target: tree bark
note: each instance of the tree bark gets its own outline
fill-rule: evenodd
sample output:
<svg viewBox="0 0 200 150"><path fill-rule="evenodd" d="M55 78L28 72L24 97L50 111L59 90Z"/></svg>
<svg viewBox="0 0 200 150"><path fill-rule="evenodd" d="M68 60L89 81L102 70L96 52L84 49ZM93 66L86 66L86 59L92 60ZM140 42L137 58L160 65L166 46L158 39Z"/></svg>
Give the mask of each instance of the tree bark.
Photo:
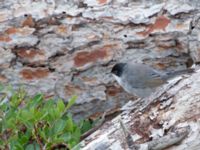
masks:
<svg viewBox="0 0 200 150"><path fill-rule="evenodd" d="M112 120L105 123L95 132L84 140L78 145L84 150L103 150L107 149L116 150L128 149L143 150L159 150L163 149L172 150L196 150L200 149L200 80L200 70L196 69L195 73L178 77L172 80L167 84L160 88L148 98L128 102L124 107L122 107L123 112Z"/></svg>

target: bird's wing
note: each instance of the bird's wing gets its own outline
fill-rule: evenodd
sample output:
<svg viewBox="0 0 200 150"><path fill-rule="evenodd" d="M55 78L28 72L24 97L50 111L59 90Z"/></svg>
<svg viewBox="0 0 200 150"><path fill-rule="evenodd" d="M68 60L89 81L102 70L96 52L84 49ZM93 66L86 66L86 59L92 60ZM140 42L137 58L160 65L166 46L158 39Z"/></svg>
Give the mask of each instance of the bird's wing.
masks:
<svg viewBox="0 0 200 150"><path fill-rule="evenodd" d="M146 83L147 88L152 88L157 87L165 83L167 81L160 79L162 78L153 78L155 79L145 80L145 85Z"/></svg>
<svg viewBox="0 0 200 150"><path fill-rule="evenodd" d="M162 75L160 73L153 69L145 65L146 66L141 66L142 65L138 66L134 66L134 70L129 71L131 69L129 69L126 77L125 77L128 83L134 88L153 88L161 85L166 82L162 77ZM140 68L143 67L143 69Z"/></svg>

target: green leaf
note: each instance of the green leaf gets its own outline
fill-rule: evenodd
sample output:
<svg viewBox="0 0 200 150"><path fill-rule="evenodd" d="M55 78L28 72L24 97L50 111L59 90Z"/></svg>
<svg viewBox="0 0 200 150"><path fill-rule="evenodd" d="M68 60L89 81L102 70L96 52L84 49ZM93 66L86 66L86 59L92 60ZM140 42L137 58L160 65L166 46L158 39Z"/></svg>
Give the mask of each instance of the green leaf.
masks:
<svg viewBox="0 0 200 150"><path fill-rule="evenodd" d="M48 110L48 122L50 123L55 120L57 119L57 113L55 112L55 108L52 108Z"/></svg>
<svg viewBox="0 0 200 150"><path fill-rule="evenodd" d="M64 104L63 100L58 100L57 105L58 110L61 112L63 112L65 108L65 104Z"/></svg>
<svg viewBox="0 0 200 150"><path fill-rule="evenodd" d="M40 133L42 137L47 140L47 138L49 138L51 134L51 130L52 131L51 127L47 127L47 126L43 128L43 131L42 129Z"/></svg>
<svg viewBox="0 0 200 150"><path fill-rule="evenodd" d="M45 141L47 140L47 137L45 133L45 128L41 129L39 127L38 131L39 135L41 138L42 139Z"/></svg>
<svg viewBox="0 0 200 150"><path fill-rule="evenodd" d="M73 149L73 147L74 147L79 143L75 142L77 141L71 140L68 144L69 149ZM77 149L76 148L76 150L77 150Z"/></svg>
<svg viewBox="0 0 200 150"><path fill-rule="evenodd" d="M77 98L77 96L72 96L72 97L68 102L67 107L66 105L66 110L68 110L75 102Z"/></svg>
<svg viewBox="0 0 200 150"><path fill-rule="evenodd" d="M72 138L70 133L65 133L63 134L58 138L61 139L65 142L67 142Z"/></svg>
<svg viewBox="0 0 200 150"><path fill-rule="evenodd" d="M54 108L53 111L54 120L60 118L62 116L62 112L61 112L56 108Z"/></svg>
<svg viewBox="0 0 200 150"><path fill-rule="evenodd" d="M30 112L26 110L19 110L21 111L17 113L16 118L18 122L24 125L29 129L32 129L34 125L33 122L34 124L33 119L33 114Z"/></svg>
<svg viewBox="0 0 200 150"><path fill-rule="evenodd" d="M81 129L81 133L85 133L87 131L92 128L93 125L92 124L89 120L83 120L81 123L80 127Z"/></svg>
<svg viewBox="0 0 200 150"><path fill-rule="evenodd" d="M27 135L23 135L20 137L18 137L18 140L21 145L23 145L27 143L28 143L30 137Z"/></svg>
<svg viewBox="0 0 200 150"><path fill-rule="evenodd" d="M6 128L14 129L16 127L15 123L15 119L13 118L9 118L11 119L6 120L5 124L6 126Z"/></svg>
<svg viewBox="0 0 200 150"><path fill-rule="evenodd" d="M2 112L2 113L7 111L8 109L8 104L7 103L3 103L0 107L0 109Z"/></svg>
<svg viewBox="0 0 200 150"><path fill-rule="evenodd" d="M52 120L53 122L56 118L55 117L54 111L55 107L55 105L54 101L50 99L51 100L46 101L44 105L43 106L43 110L42 110L45 114L45 112L48 114L46 114L44 119L49 123L51 123Z"/></svg>
<svg viewBox="0 0 200 150"><path fill-rule="evenodd" d="M60 119L56 121L53 127L54 134L57 135L61 133L64 129L66 125L66 121L65 121L61 119Z"/></svg>
<svg viewBox="0 0 200 150"><path fill-rule="evenodd" d="M80 141L81 133L81 132L80 128L76 128L72 135L74 140L74 141L78 143Z"/></svg>
<svg viewBox="0 0 200 150"><path fill-rule="evenodd" d="M40 112L42 113L42 116L38 119L45 121L43 120L47 120L45 119L48 114L48 113L49 112L45 111Z"/></svg>
<svg viewBox="0 0 200 150"><path fill-rule="evenodd" d="M13 138L12 140L11 138L10 145L10 149L13 150L22 150L23 149L23 145L18 142L20 141L17 141L17 140Z"/></svg>
<svg viewBox="0 0 200 150"><path fill-rule="evenodd" d="M51 100L46 101L44 105L44 108L48 110L54 108L54 104L55 104L54 100L50 99Z"/></svg>
<svg viewBox="0 0 200 150"><path fill-rule="evenodd" d="M35 143L34 143L27 145L25 149L26 150L40 150L40 148L39 144Z"/></svg>
<svg viewBox="0 0 200 150"><path fill-rule="evenodd" d="M67 125L66 126L66 131L71 132L73 132L74 127L74 123L70 115L69 115L66 121Z"/></svg>
<svg viewBox="0 0 200 150"><path fill-rule="evenodd" d="M14 93L11 98L10 101L10 105L14 108L19 107L17 106L21 103L21 99L19 98L17 93Z"/></svg>
<svg viewBox="0 0 200 150"><path fill-rule="evenodd" d="M34 108L40 105L43 99L43 95L42 94L38 94L35 96L34 97L29 104L29 108L30 107Z"/></svg>

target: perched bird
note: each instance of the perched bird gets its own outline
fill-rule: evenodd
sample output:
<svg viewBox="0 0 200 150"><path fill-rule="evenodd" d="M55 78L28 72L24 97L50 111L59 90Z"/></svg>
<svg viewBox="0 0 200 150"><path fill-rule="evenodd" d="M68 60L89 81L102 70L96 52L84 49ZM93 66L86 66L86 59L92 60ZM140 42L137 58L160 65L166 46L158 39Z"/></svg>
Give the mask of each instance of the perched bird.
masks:
<svg viewBox="0 0 200 150"><path fill-rule="evenodd" d="M117 81L123 88L123 89L129 93L137 96L143 98L148 96L153 92L157 89L156 88L164 84L165 82L166 84L168 80L176 76L186 73L190 73L194 71L192 68L188 68L188 69L170 72L164 73L149 66L145 64L129 62L127 63L118 63L114 65L111 72Z"/></svg>

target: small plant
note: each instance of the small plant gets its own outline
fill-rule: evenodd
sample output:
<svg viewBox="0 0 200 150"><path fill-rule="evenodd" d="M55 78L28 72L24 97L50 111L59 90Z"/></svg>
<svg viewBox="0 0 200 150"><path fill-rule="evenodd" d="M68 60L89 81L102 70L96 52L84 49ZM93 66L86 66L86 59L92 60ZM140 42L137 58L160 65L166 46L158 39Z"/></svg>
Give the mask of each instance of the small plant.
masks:
<svg viewBox="0 0 200 150"><path fill-rule="evenodd" d="M68 104L64 104L62 100L44 99L43 94L38 94L31 98L29 98L23 90L19 90L18 92L13 92L9 99L5 102L0 102L0 149L22 150L23 149L28 150L53 149L57 149L63 147L66 149L72 149L75 145L79 143L81 135L92 127L91 123L88 121L82 121L79 123L74 122L71 114L67 112L70 107L75 103L76 97L75 95L69 100ZM3 101L6 96L1 96ZM3 88L0 89L1 91Z"/></svg>

